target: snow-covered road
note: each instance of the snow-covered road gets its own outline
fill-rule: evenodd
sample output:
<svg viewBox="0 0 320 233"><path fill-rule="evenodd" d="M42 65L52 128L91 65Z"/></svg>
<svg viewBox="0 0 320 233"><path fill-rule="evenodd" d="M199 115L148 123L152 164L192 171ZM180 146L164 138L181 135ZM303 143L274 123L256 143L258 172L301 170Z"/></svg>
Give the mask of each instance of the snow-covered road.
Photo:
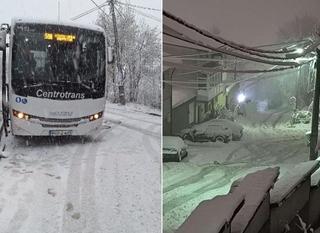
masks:
<svg viewBox="0 0 320 233"><path fill-rule="evenodd" d="M296 163L308 160L309 150L306 145L305 132L310 129L310 125L299 124L294 128L289 128L286 123L290 114L288 111L268 112L255 115L250 119L239 119L244 125L244 135L241 141L226 144L222 143L194 143L188 142L189 146L189 156L181 163L165 163L163 167L164 169L163 187L164 233L173 233L192 211L201 201L212 198L217 195L226 194L229 190L231 183L235 180L250 172L269 166L280 165L282 172L296 164Z"/></svg>
<svg viewBox="0 0 320 233"><path fill-rule="evenodd" d="M160 232L161 187L160 176L160 144L161 118L146 113L136 106L123 107L107 103L104 128L92 141L81 144L80 139L72 139L65 141L57 140L53 142L45 138L34 139L31 146L26 146L22 139L8 137L5 155L9 157L0 161L0 233L119 233L139 233L143 232L154 233Z"/></svg>

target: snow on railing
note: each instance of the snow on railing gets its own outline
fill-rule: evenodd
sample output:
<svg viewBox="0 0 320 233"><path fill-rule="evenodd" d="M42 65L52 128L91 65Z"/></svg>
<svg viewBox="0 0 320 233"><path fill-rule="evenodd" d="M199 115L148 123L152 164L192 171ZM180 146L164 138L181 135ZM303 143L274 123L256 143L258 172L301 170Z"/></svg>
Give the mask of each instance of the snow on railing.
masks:
<svg viewBox="0 0 320 233"><path fill-rule="evenodd" d="M246 176L240 181L238 181L231 186L231 193L239 193L245 196L245 204L241 209L232 222L231 227L231 232L235 232L239 233L247 231L249 229L253 229L257 231L261 230L268 221L269 217L269 198L269 191L274 185L276 181L279 174L279 167L274 168L269 168L252 173L251 173Z"/></svg>
<svg viewBox="0 0 320 233"><path fill-rule="evenodd" d="M230 232L230 223L235 215L240 209L244 202L244 197L241 193L237 192L238 193L231 193L227 195L220 196L216 196L215 198L201 202L191 214L179 228L175 233L213 233Z"/></svg>
<svg viewBox="0 0 320 233"><path fill-rule="evenodd" d="M274 189L270 192L271 196L271 204L279 204L292 193L297 186L298 185L303 181L309 177L310 177L313 172L314 172L318 165L318 161L309 161L307 162L301 163L297 165L282 176L280 178L276 183Z"/></svg>
<svg viewBox="0 0 320 233"><path fill-rule="evenodd" d="M282 175L275 185L273 190L270 192L271 196L271 204L270 227L270 232L273 233L284 232L287 228L287 232L303 232L307 229L302 230L304 225L309 227L308 219L309 215L309 207L308 203L310 199L311 174L318 168L318 161L309 161L298 164ZM306 221L306 223L301 225L301 220Z"/></svg>

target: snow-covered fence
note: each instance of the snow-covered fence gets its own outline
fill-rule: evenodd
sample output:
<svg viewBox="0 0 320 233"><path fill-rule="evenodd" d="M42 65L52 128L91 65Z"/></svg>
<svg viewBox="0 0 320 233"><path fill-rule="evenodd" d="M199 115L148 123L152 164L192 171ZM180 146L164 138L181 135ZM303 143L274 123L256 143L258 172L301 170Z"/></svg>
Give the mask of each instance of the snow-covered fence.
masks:
<svg viewBox="0 0 320 233"><path fill-rule="evenodd" d="M235 182L231 187L230 192L233 193L239 193L245 196L245 204L236 215L234 219L231 224L231 232L236 233L247 233L268 232L270 212L270 196L269 191L274 185L276 181L279 174L279 168L278 167L274 168L269 168L252 173L247 175L240 181Z"/></svg>
<svg viewBox="0 0 320 233"><path fill-rule="evenodd" d="M308 206L308 222L314 229L320 227L320 180L320 169L319 169L311 175L311 183L310 196Z"/></svg>
<svg viewBox="0 0 320 233"><path fill-rule="evenodd" d="M270 233L277 233L289 231L290 232L304 232L297 227L301 225L299 218L295 218L298 214L306 223L308 220L308 206L307 204L309 200L311 179L311 174L317 169L318 165L318 161L308 161L297 165L281 176L279 180L275 184L274 189L270 191L271 198Z"/></svg>
<svg viewBox="0 0 320 233"><path fill-rule="evenodd" d="M230 233L230 225L232 220L244 203L244 197L241 193L237 192L235 193L231 193L227 195L220 196L216 196L215 198L201 202L186 220L179 228L175 233Z"/></svg>

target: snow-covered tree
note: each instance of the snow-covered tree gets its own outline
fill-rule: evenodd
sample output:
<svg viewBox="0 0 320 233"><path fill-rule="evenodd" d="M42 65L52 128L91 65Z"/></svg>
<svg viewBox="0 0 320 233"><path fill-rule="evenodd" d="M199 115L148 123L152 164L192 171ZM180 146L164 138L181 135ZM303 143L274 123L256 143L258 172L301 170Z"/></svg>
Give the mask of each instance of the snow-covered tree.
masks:
<svg viewBox="0 0 320 233"><path fill-rule="evenodd" d="M160 69L161 55L160 38L156 28L151 28L143 22L138 23L135 17L133 10L129 7L120 7L116 7L117 26L119 38L119 51L123 68L126 101L139 103L155 107L160 107L161 86L161 74ZM112 99L114 102L118 102L117 87L119 81L115 67L110 66L108 69L108 85L107 89L108 97ZM114 44L114 38L112 20L110 15L100 14L97 23L105 29L108 38L108 42L112 47Z"/></svg>

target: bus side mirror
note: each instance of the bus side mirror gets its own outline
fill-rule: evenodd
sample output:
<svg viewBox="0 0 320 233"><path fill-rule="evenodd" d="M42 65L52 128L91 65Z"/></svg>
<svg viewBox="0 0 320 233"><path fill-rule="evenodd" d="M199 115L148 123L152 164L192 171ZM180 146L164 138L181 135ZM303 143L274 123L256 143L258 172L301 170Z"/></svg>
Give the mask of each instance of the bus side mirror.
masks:
<svg viewBox="0 0 320 233"><path fill-rule="evenodd" d="M113 48L109 46L107 48L107 63L110 64L114 63L114 55Z"/></svg>
<svg viewBox="0 0 320 233"><path fill-rule="evenodd" d="M6 38L7 34L6 31L2 30L0 32L0 50L5 51L6 51Z"/></svg>

